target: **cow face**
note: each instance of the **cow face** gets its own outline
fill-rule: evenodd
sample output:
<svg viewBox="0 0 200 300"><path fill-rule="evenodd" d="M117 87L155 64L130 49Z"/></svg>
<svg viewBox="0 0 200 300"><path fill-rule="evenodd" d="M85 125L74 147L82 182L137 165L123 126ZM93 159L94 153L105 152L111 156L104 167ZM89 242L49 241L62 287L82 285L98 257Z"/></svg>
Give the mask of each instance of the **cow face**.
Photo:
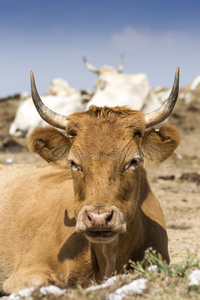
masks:
<svg viewBox="0 0 200 300"><path fill-rule="evenodd" d="M179 143L180 138L176 129L168 125L163 125L158 133L153 128L145 132L145 121L142 113L124 108L105 108L91 107L89 111L74 114L70 116L65 135L53 128L41 128L34 131L29 139L29 146L31 150L38 153L48 162L57 161L67 162L71 168L72 175L74 186L74 208L76 221L76 231L85 233L86 237L93 242L110 242L114 240L118 234L126 231L127 226L133 219L140 208L138 204L140 200L142 185L146 176L143 165L143 161L144 157L153 162L159 162L170 156Z"/></svg>
<svg viewBox="0 0 200 300"><path fill-rule="evenodd" d="M145 125L142 114L134 112L125 118L117 118L116 112L107 108L100 110L94 108L90 111L91 115L86 117L83 115L76 127L70 121L67 130L69 135L74 134L74 141L70 149L68 159L71 165L72 175L74 182L75 208L75 216L77 220L76 229L79 232L85 232L88 238L99 242L113 239L117 233L126 231L126 225L134 216L140 192L140 186L138 183L140 180L140 164L142 164L143 158L140 147L141 137L144 133L145 129ZM121 112L124 116L129 111L121 109Z"/></svg>

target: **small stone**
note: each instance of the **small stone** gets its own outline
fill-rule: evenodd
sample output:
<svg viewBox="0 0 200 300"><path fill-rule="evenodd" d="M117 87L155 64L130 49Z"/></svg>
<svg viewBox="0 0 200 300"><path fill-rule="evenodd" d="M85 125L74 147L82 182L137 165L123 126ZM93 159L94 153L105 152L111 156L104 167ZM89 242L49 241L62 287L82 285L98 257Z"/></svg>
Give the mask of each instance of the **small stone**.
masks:
<svg viewBox="0 0 200 300"><path fill-rule="evenodd" d="M141 278L140 279L134 280L129 284L125 285L118 289L113 293L109 294L106 298L106 300L121 300L125 297L127 296L131 296L134 293L141 294L144 289L146 289L146 284L148 281L147 279Z"/></svg>
<svg viewBox="0 0 200 300"><path fill-rule="evenodd" d="M153 265L148 267L148 271L153 271L157 269L157 265Z"/></svg>
<svg viewBox="0 0 200 300"><path fill-rule="evenodd" d="M200 285L200 269L197 269L193 271L190 275L188 281L188 285L191 286L196 286Z"/></svg>
<svg viewBox="0 0 200 300"><path fill-rule="evenodd" d="M13 164L14 161L13 158L7 158L6 161L7 164Z"/></svg>

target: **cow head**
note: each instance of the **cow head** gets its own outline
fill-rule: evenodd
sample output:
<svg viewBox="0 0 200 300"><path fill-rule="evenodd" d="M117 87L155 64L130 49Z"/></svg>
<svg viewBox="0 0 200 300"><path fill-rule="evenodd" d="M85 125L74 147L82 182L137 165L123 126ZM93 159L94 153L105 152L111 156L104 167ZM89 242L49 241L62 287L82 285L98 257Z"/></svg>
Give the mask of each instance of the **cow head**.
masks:
<svg viewBox="0 0 200 300"><path fill-rule="evenodd" d="M178 94L178 80L179 74L177 69L174 85L169 98L159 110L145 115L140 112L131 110L125 107L110 108L106 107L101 108L93 106L88 111L75 113L68 117L56 114L44 106L36 90L33 74L31 76L33 100L39 113L49 124L66 130L66 135L54 128L39 128L34 131L29 138L29 146L32 151L37 153L48 162L61 162L71 167L72 176L74 184L74 207L76 222L76 231L85 233L86 237L93 242L111 242L121 233L126 232L127 226L134 218L138 208L138 203L141 199L141 194L143 193L145 172L143 165L144 158L155 163L163 161L173 153L180 140L178 131L170 125L163 125L159 132L152 128L147 131L145 129L160 122L169 116L175 104Z"/></svg>
<svg viewBox="0 0 200 300"><path fill-rule="evenodd" d="M124 57L122 54L118 70L110 66L104 66L100 69L99 69L95 67L87 61L86 57L83 57L83 60L85 65L87 69L97 74L98 76L98 77L95 82L95 88L98 90L104 90L110 81L113 82L113 77L115 82L116 81L115 77L117 76L117 82L118 80L118 76L123 72L124 64Z"/></svg>
<svg viewBox="0 0 200 300"><path fill-rule="evenodd" d="M120 63L118 69L119 70L117 70L112 67L108 66L104 66L100 69L99 69L95 67L87 61L86 57L83 57L83 61L87 69L99 75L100 74L104 72L118 73L122 73L124 68L124 56L122 53Z"/></svg>

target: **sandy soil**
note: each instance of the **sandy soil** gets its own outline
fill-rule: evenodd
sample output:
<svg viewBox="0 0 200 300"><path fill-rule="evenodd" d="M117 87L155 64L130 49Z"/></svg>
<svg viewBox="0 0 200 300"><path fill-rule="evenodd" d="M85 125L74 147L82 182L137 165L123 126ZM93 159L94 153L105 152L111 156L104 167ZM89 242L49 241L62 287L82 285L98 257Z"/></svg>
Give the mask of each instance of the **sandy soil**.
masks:
<svg viewBox="0 0 200 300"><path fill-rule="evenodd" d="M169 122L174 125L180 130L182 137L182 142L174 155L169 159L158 166L154 167L147 167L152 189L160 201L162 207L166 218L169 240L169 250L172 263L182 261L186 256L187 250L196 254L200 259L200 91L193 94L193 99L190 103L186 103L183 99L179 99L173 113L170 118ZM8 133L9 127L14 118L15 112L20 102L19 98L12 98L14 99L0 100L0 164L6 164L6 159L12 158L16 164L23 163L31 164L37 162L43 162L40 158L29 152L26 146L26 139L22 138L11 138Z"/></svg>

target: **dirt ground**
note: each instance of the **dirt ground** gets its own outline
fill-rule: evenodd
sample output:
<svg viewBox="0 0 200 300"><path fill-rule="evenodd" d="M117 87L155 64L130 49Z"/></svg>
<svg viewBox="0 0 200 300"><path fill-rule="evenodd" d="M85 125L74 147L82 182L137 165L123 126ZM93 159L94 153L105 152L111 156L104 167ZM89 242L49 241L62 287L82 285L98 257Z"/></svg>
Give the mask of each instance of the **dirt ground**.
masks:
<svg viewBox="0 0 200 300"><path fill-rule="evenodd" d="M192 96L193 100L187 104L183 96L180 98L168 122L174 125L180 130L182 137L181 143L175 154L169 159L158 166L154 167L147 167L152 189L160 201L162 207L166 218L169 240L169 250L172 263L180 262L185 259L188 248L191 253L195 253L200 260L200 90L193 92ZM18 97L0 100L0 164L7 164L6 160L10 158L17 164L24 163L29 164L37 162L43 162L41 159L28 151L25 138L16 138L10 137L8 133L10 124L13 121L16 110L21 100ZM186 89L179 94L187 93Z"/></svg>

